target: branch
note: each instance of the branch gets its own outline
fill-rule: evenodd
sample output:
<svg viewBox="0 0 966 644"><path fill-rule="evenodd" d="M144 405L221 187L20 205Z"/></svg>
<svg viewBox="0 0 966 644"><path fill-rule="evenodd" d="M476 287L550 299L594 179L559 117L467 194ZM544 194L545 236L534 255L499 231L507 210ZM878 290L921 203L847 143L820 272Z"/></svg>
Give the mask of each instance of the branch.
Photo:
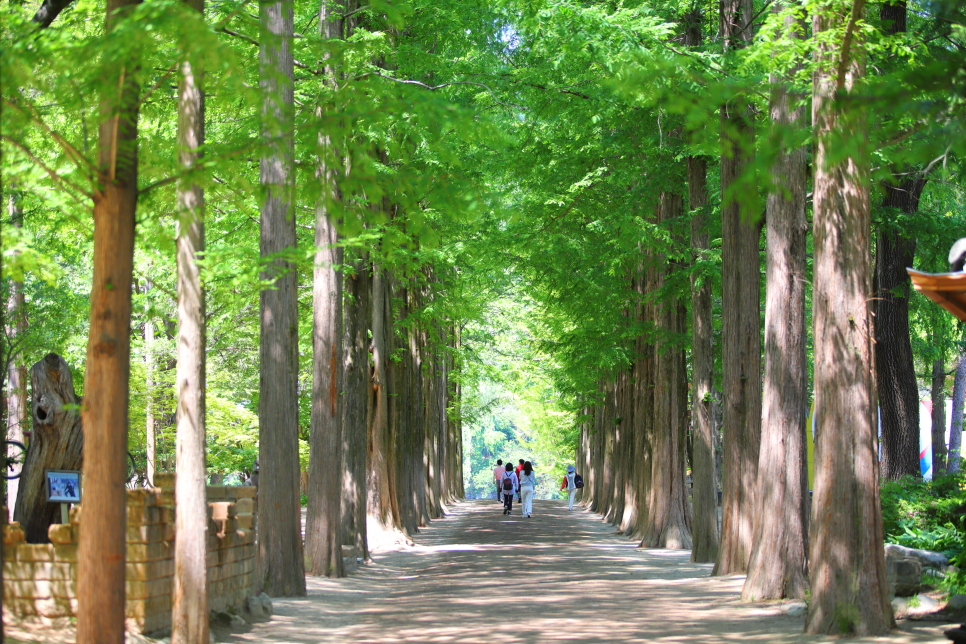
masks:
<svg viewBox="0 0 966 644"><path fill-rule="evenodd" d="M856 24L859 20L859 16L864 8L865 0L853 0L853 2L845 34L842 43L842 49L837 71L836 82L836 90L840 91L844 88L846 69L848 65L850 50L854 34Z"/></svg>
<svg viewBox="0 0 966 644"><path fill-rule="evenodd" d="M18 141L7 135L2 135L2 138L8 141L20 149L32 160L39 166L53 179L69 187L92 200L94 195L85 191L66 179L50 168L42 161L33 154L28 148ZM68 194L80 204L85 205L83 201L78 198L72 193L68 191Z"/></svg>
<svg viewBox="0 0 966 644"><path fill-rule="evenodd" d="M497 104L516 109L525 109L521 106L504 103L498 100L494 91L486 85L478 82L464 81L456 81L444 83L437 85L430 85L416 80L395 78L381 73L377 71L369 71L362 76L372 74L398 83L415 85L431 91L435 91L442 88L455 85L468 85L480 87L486 89Z"/></svg>
<svg viewBox="0 0 966 644"><path fill-rule="evenodd" d="M27 114L33 120L41 126L61 147L67 155L85 166L92 172L97 174L98 170L94 164L75 148L61 135L57 132L51 129L42 118L37 110L27 99L20 95L30 109L28 110L5 98L2 100L11 107Z"/></svg>
<svg viewBox="0 0 966 644"><path fill-rule="evenodd" d="M44 0L42 4L31 20L39 24L41 29L49 27L52 23L66 7L72 4L73 0Z"/></svg>

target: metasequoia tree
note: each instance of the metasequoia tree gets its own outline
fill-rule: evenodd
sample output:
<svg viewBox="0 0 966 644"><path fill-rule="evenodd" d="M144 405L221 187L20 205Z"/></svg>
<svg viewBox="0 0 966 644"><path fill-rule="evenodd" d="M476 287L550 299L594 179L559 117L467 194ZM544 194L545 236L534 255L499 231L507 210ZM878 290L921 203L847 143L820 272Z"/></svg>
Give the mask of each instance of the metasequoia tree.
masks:
<svg viewBox="0 0 966 644"><path fill-rule="evenodd" d="M2 401L5 405L5 423L1 425L6 429L6 439L24 443L24 432L29 417L27 413L27 372L21 352L23 339L27 329L25 298L22 280L7 278L8 288L4 322L2 326L6 331L6 349L2 354L5 359L6 377L6 387ZM23 214L20 191L12 186L9 191L8 204L8 225L17 228L23 228ZM6 506L11 509L15 506L19 484L19 479L9 479L7 483L5 495L0 497L0 505L6 499ZM15 260L20 251L15 249L10 260Z"/></svg>
<svg viewBox="0 0 966 644"><path fill-rule="evenodd" d="M82 419L84 430L84 464L83 516L79 536L77 598L77 644L121 644L124 640L126 525L125 479L128 421L131 297L136 208L138 191L137 129L139 88L131 34L118 35L118 28L139 0L107 0L105 29L110 49L124 58L105 61L98 140L98 181L93 198L94 239L91 307Z"/></svg>
<svg viewBox="0 0 966 644"><path fill-rule="evenodd" d="M260 29L259 58L263 151L260 163L260 182L263 190L261 207L260 252L265 264L263 278L273 285L260 292L260 311L259 466L258 541L259 583L268 594L274 596L299 596L305 594L304 563L300 525L297 390L298 361L297 344L297 275L294 267L284 254L293 252L297 243L294 204L294 159L293 0L259 3Z"/></svg>
<svg viewBox="0 0 966 644"><path fill-rule="evenodd" d="M765 364L763 388L762 429L755 500L753 545L742 595L745 600L775 599L789 597L802 598L807 588L807 525L806 409L808 403L805 310L806 271L806 151L803 146L779 145L780 150L770 173L774 181L767 198L765 336ZM805 125L805 110L801 96L789 91L786 78L776 73L771 76L770 117L780 136ZM784 16L785 36L793 40L801 37L804 25L793 16ZM792 5L773 4L773 12L787 11Z"/></svg>
<svg viewBox="0 0 966 644"><path fill-rule="evenodd" d="M812 18L814 34L830 31L844 34L842 39L819 41L815 55L812 110L815 141L814 182L814 311L815 475L809 555L811 597L805 629L807 633L871 635L883 633L895 627L886 580L878 477L877 434L869 296L871 292L869 164L864 117L858 107L846 99L864 74L863 46L855 25L863 18L863 0L850 5L837 0L820 5Z"/></svg>
<svg viewBox="0 0 966 644"><path fill-rule="evenodd" d="M919 391L915 371L909 324L909 304L910 280L905 268L913 266L917 243L915 239L892 225L883 224L879 228L876 237L874 282L874 347L876 386L881 417L882 475L888 479L897 479L907 475L920 476L919 457ZM920 197L927 181L926 175L910 167L894 170L894 175L882 185L884 193L882 207L908 215L918 212ZM886 34L893 35L906 31L906 1L884 2L880 7L880 16Z"/></svg>
<svg viewBox="0 0 966 644"><path fill-rule="evenodd" d="M686 309L677 298L668 298L656 304L658 311L658 330L663 336L656 349L654 392L654 423L651 454L652 459L647 521L641 545L645 547L676 549L690 549L692 544L691 531L691 514L685 486L687 393L686 367L684 350L674 345L677 338L686 331ZM670 226L683 213L683 200L679 195L663 191L660 196L658 220ZM658 282L655 286L660 289L669 270L669 258L661 258L664 265L658 269Z"/></svg>
<svg viewBox="0 0 966 644"><path fill-rule="evenodd" d="M712 575L722 575L746 572L752 544L755 483L759 449L761 414L761 374L759 246L760 228L754 206L748 203L749 197L739 198L737 193L754 195L755 190L749 187L735 189L751 163L753 130L751 113L740 96L721 107L722 143L723 150L720 167L722 198L722 305L722 361L724 416L724 452L722 478L723 493L720 548ZM753 37L753 9L751 0L727 0L721 4L721 24L726 51L746 47Z"/></svg>
<svg viewBox="0 0 966 644"><path fill-rule="evenodd" d="M172 644L189 644L209 641L207 548L208 534L207 477L205 453L206 334L205 297L198 260L205 248L204 211L204 192L197 179L187 178L180 181L177 190L177 270L178 320L176 381L177 395L176 467L175 496L176 503L172 616ZM179 164L188 171L196 169L201 160L200 149L204 142L204 110L203 70L195 59L188 58L180 63L178 107ZM188 7L204 16L204 0L184 0Z"/></svg>
<svg viewBox="0 0 966 644"><path fill-rule="evenodd" d="M946 375L944 358L941 356L933 361L931 383L931 401L932 405L931 416L932 461L934 478L946 472L946 450L945 387Z"/></svg>
<svg viewBox="0 0 966 644"><path fill-rule="evenodd" d="M712 288L709 278L692 271L691 280L691 354L692 370L691 393L692 479L692 539L691 562L714 562L717 558L719 538L715 476L714 444L711 412L714 366ZM707 157L690 154L686 159L686 172L688 191L688 205L691 211L690 242L693 261L701 260L710 247L707 177ZM699 10L687 14L684 19L686 44L693 47L701 46L703 17Z"/></svg>
<svg viewBox="0 0 966 644"><path fill-rule="evenodd" d="M311 415L308 502L305 539L307 570L310 574L337 577L345 576L342 554L341 511L342 496L340 468L334 465L342 463L342 417L340 395L343 389L342 327L343 313L342 273L343 253L339 246L335 221L326 202L334 202L338 197L337 171L332 160L325 159L332 147L332 136L321 131L318 136L320 155L316 176L322 190L315 212L315 255L313 275L313 374ZM328 39L341 37L344 7L322 2L319 15L319 36ZM338 79L333 65L326 64L324 80L332 92L336 89ZM324 107L320 104L315 114L322 117Z"/></svg>
<svg viewBox="0 0 966 644"><path fill-rule="evenodd" d="M964 415L964 401L966 401L966 345L960 349L954 377L950 426L949 446L947 460L947 472L951 474L960 471L961 450Z"/></svg>

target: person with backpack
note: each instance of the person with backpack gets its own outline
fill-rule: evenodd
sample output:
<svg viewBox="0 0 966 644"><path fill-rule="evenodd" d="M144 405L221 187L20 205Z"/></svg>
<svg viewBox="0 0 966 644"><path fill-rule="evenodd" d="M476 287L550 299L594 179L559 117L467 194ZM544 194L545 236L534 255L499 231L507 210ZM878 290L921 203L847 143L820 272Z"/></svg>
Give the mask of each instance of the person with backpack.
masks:
<svg viewBox="0 0 966 644"><path fill-rule="evenodd" d="M530 461L526 461L519 477L520 487L520 494L522 501L522 516L529 519L532 515L532 505L536 482L535 476L532 465Z"/></svg>
<svg viewBox="0 0 966 644"><path fill-rule="evenodd" d="M583 487L583 481L581 476L577 473L574 465L568 465L566 475L563 479L560 489L562 490L567 489L569 496L569 505L568 510L571 511L573 510L574 497L577 490Z"/></svg>
<svg viewBox="0 0 966 644"><path fill-rule="evenodd" d="M517 492L519 488L519 480L513 468L513 464L509 462L505 465L505 470L502 476L502 489L504 504L504 515L509 515L512 510L513 497Z"/></svg>

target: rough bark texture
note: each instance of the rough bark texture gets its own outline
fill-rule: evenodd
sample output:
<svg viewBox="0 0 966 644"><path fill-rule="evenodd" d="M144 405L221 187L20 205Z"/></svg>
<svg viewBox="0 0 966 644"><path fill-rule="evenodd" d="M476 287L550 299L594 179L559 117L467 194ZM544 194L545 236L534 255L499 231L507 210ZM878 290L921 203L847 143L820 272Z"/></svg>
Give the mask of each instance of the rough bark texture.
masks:
<svg viewBox="0 0 966 644"><path fill-rule="evenodd" d="M740 101L735 100L721 108L723 154L721 159L722 217L722 353L724 416L724 447L722 481L723 489L721 539L713 576L746 572L752 544L754 499L761 421L761 371L759 246L760 230L755 206L739 202L733 188L750 162L753 133L750 114ZM751 0L726 0L722 5L722 30L727 50L745 47L754 35L751 21L753 10ZM745 187L741 195L755 194Z"/></svg>
<svg viewBox="0 0 966 644"><path fill-rule="evenodd" d="M749 601L786 598L803 598L807 589L807 503L806 412L808 404L805 310L806 272L806 149L790 148L778 155L770 173L778 184L772 186L767 199L765 341L765 363L762 408L762 431L758 466L754 539L742 598ZM789 94L784 87L785 78L773 76L770 109L772 122L779 127L802 127L805 119L804 107L791 105L799 98ZM788 34L805 25L789 17L784 24ZM784 10L785 6L775 5L774 11Z"/></svg>
<svg viewBox="0 0 966 644"><path fill-rule="evenodd" d="M305 539L307 570L310 574L337 577L345 576L341 545L341 509L342 495L340 470L343 444L342 434L343 318L343 250L337 246L338 238L335 222L327 204L339 199L338 173L330 159L334 150L329 133L319 132L318 141L320 159L316 173L323 192L316 207L315 228L315 262L313 276L313 372L307 518ZM340 38L344 5L322 2L319 13L319 34L322 39ZM336 71L330 63L325 68L325 83L333 88L337 81ZM319 105L315 114L321 117L325 108Z"/></svg>
<svg viewBox="0 0 966 644"><path fill-rule="evenodd" d="M352 272L344 280L346 300L345 311L345 331L344 376L345 398L342 409L343 423L342 484L342 543L355 546L359 557L368 558L367 533L367 438L369 430L369 410L372 386L370 379L369 350L370 342L368 335L372 319L371 300L371 276L367 255L351 259Z"/></svg>
<svg viewBox="0 0 966 644"><path fill-rule="evenodd" d="M153 321L149 318L145 320L144 331L145 389L146 456L146 474L147 484L153 486L154 476L156 469L156 461L157 451L154 406L154 368L155 354L154 350L155 338L155 330Z"/></svg>
<svg viewBox="0 0 966 644"><path fill-rule="evenodd" d="M815 136L814 215L814 276L815 478L810 541L811 597L805 633L873 635L895 628L886 579L879 491L876 413L869 300L871 292L870 251L869 159L864 149L866 124L856 108L832 99L837 92L848 92L863 72L861 43L824 42L817 47L812 106ZM814 33L844 29L849 14L837 4L820 7L813 20ZM843 159L832 153L847 135L857 154ZM853 6L853 16L861 21L862 3Z"/></svg>
<svg viewBox="0 0 966 644"><path fill-rule="evenodd" d="M262 258L274 258L261 278L272 281L272 287L261 291L260 380L259 415L260 469L258 515L259 584L270 596L300 596L306 593L300 520L297 388L298 362L297 339L297 279L295 267L277 254L294 251L296 244L296 228L292 202L294 197L293 78L293 0L259 3L260 26L260 85L262 92L262 135L267 146L260 163L260 180L263 190L261 212L260 250Z"/></svg>
<svg viewBox="0 0 966 644"><path fill-rule="evenodd" d="M32 391L32 409L33 413L32 438L28 447L20 480L20 488L13 514L14 521L19 521L24 528L29 543L48 543L48 526L61 521L59 504L47 503L45 469L78 470L82 467L84 437L82 432L80 412L76 409L64 409L65 405L79 405L81 401L75 392L69 366L59 355L51 353L31 367L30 371ZM86 501L89 494L86 477L82 482L82 500Z"/></svg>
<svg viewBox="0 0 966 644"><path fill-rule="evenodd" d="M692 545L691 562L712 562L716 561L719 545L713 432L711 415L714 355L713 349L712 290L710 281L692 273L691 283L692 369L691 400L692 471ZM692 212L690 245L695 262L711 248L708 228L707 161L704 157L690 156L687 160L687 172L690 208Z"/></svg>
<svg viewBox="0 0 966 644"><path fill-rule="evenodd" d="M5 396L5 421L6 439L25 443L24 430L28 431L27 398L27 371L21 352L23 337L27 329L27 323L23 283L9 278L5 317L2 327L6 329L6 360L7 378ZM21 195L18 189L11 188L8 200L8 225L21 229L23 222L23 212L21 206ZM10 509L14 508L19 488L19 478L6 481L5 496L0 496L0 503L6 498L6 507ZM20 252L13 250L13 258Z"/></svg>
<svg viewBox="0 0 966 644"><path fill-rule="evenodd" d="M178 209L177 248L178 333L176 374L177 392L177 414L175 499L176 503L171 644L192 644L209 640L209 627L207 555L208 513L206 490L205 428L206 350L205 294L202 284L198 261L205 251L204 196L202 187L189 181L181 181L177 190ZM205 98L203 88L203 71L197 61L186 60L181 63L178 110L179 165L187 170L195 168L201 160L200 149L204 142ZM205 0L185 0L187 6L203 15Z"/></svg>
<svg viewBox="0 0 966 644"><path fill-rule="evenodd" d="M675 345L680 335L686 332L686 308L676 300L666 300L657 304L658 331L662 339L656 348L654 399L654 427L652 445L652 465L648 504L648 517L641 546L654 548L691 549L691 514L685 486L687 393L685 352ZM683 211L683 199L678 195L664 192L660 197L658 221L672 227ZM669 271L670 259L661 258L656 287L660 288Z"/></svg>
<svg viewBox="0 0 966 644"><path fill-rule="evenodd" d="M964 400L966 400L966 348L964 348L959 357L954 379L950 425L949 448L947 462L947 472L951 474L959 471L961 463L961 449L964 414Z"/></svg>
<svg viewBox="0 0 966 644"><path fill-rule="evenodd" d="M919 398L910 339L908 301L911 282L905 268L913 265L916 242L890 230L880 229L876 240L874 319L874 350L878 398L882 427L882 476L894 480L907 475L920 476L919 459ZM912 186L895 186L887 185L886 203L893 206L897 200L909 207L908 199L901 191Z"/></svg>
<svg viewBox="0 0 966 644"><path fill-rule="evenodd" d="M137 129L139 88L131 69L119 63L109 70L101 100L98 161L100 183L94 194L94 234L91 309L82 417L85 430L84 444L83 519L80 527L78 557L77 644L122 644L124 637L126 526L125 480L126 476L130 355L131 295L137 195ZM117 22L136 4L138 0L107 0L105 30L109 40Z"/></svg>
<svg viewBox="0 0 966 644"><path fill-rule="evenodd" d="M931 434L933 478L946 473L946 451L945 384L946 379L945 366L945 360L941 357L933 362L931 385Z"/></svg>

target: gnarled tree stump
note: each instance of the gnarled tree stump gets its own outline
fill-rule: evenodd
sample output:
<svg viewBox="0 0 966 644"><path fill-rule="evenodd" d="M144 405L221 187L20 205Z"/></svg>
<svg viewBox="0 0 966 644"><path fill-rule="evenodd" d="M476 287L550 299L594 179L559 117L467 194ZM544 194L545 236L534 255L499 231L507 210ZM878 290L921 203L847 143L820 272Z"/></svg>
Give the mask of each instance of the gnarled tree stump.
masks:
<svg viewBox="0 0 966 644"><path fill-rule="evenodd" d="M61 356L51 353L30 368L31 381L32 437L27 450L14 512L14 520L20 522L26 532L26 540L31 543L48 543L48 529L51 524L60 522L60 509L56 503L47 503L45 470L80 470L82 465L83 437L79 405L81 401L75 392L69 366Z"/></svg>

